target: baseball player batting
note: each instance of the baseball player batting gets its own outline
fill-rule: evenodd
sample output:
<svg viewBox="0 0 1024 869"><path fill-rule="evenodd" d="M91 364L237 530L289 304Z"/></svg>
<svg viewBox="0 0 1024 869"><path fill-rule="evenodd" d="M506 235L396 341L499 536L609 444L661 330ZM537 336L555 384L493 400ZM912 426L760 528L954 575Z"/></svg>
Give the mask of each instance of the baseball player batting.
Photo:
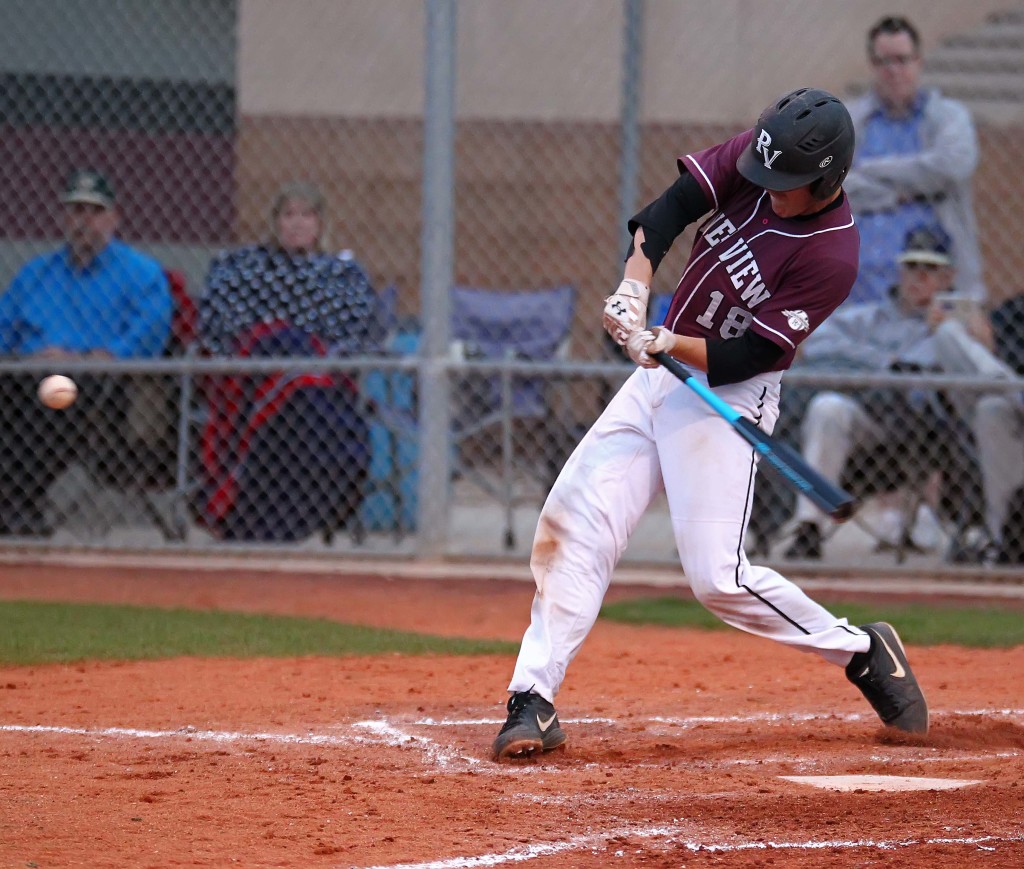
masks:
<svg viewBox="0 0 1024 869"><path fill-rule="evenodd" d="M678 159L679 177L663 194L628 221L632 240L620 286L605 302L603 325L638 366L569 458L549 494L538 522L530 564L538 588L509 689L507 718L492 746L496 759L522 757L563 746L567 739L553 705L568 667L595 622L614 569L642 515L658 491L665 490L681 564L695 598L726 623L842 666L886 725L918 734L928 731L928 708L896 631L885 622L856 627L830 613L775 570L749 564L743 545L758 459L758 451L732 431L727 421L651 356L665 353L682 363L694 379L768 434L777 420L781 379L800 343L847 298L857 272L859 238L842 186L854 153L854 127L844 103L824 90L803 88L781 97L762 112L755 127L722 143ZM646 329L646 310L652 277L670 246L689 224L704 216L663 325Z"/></svg>

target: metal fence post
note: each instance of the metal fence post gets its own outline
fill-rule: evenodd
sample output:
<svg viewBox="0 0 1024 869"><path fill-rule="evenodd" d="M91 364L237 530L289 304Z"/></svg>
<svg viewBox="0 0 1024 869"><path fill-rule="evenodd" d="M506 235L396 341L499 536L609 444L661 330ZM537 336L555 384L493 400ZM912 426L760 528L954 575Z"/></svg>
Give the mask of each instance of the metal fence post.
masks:
<svg viewBox="0 0 1024 869"><path fill-rule="evenodd" d="M624 0L622 91L620 113L621 139L619 205L619 225L623 240L622 250L616 252L618 266L629 244L627 222L636 210L638 191L640 134L639 129L641 105L643 65L642 48L642 32L644 16L644 0Z"/></svg>
<svg viewBox="0 0 1024 869"><path fill-rule="evenodd" d="M421 556L437 556L444 551L450 510L449 483L449 384L446 364L449 350L450 293L453 277L454 239L454 153L456 57L456 0L426 0L426 87L424 113L424 159L422 249L422 321L423 329L419 378L419 410L418 549Z"/></svg>

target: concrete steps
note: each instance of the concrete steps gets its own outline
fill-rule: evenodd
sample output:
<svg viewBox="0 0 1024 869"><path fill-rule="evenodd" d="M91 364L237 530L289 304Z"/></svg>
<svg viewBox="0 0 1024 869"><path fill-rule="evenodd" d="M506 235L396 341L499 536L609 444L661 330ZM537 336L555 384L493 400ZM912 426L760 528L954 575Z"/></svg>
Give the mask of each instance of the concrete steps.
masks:
<svg viewBox="0 0 1024 869"><path fill-rule="evenodd" d="M1016 73L976 73L967 71L937 73L925 72L922 78L925 83L940 88L945 95L965 99L975 98L986 99L1011 99L1020 97L1024 92L1024 71Z"/></svg>
<svg viewBox="0 0 1024 869"><path fill-rule="evenodd" d="M962 101L969 107L977 123L998 126L1024 125L1024 9L1020 7L992 15L985 24L973 31L949 37L927 56L922 80L925 85L939 88L945 95Z"/></svg>
<svg viewBox="0 0 1024 869"><path fill-rule="evenodd" d="M1002 18L989 21L979 28L971 32L950 37L943 43L953 48L981 50L1002 49L1021 49L1024 45L1024 22L1013 19Z"/></svg>
<svg viewBox="0 0 1024 869"><path fill-rule="evenodd" d="M925 69L928 74L970 73L986 75L1024 73L1024 44L1013 47L990 47L983 50L976 48L944 45L926 59Z"/></svg>

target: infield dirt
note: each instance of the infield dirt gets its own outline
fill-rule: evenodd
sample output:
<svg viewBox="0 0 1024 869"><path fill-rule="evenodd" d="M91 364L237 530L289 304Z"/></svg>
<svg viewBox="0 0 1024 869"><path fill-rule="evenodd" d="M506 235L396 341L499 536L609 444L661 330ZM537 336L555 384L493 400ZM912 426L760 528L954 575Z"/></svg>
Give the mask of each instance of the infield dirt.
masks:
<svg viewBox="0 0 1024 869"><path fill-rule="evenodd" d="M1024 866L1024 649L972 650L940 646L907 650L935 714L927 738L901 738L885 731L839 668L732 630L709 632L619 625L600 621L572 666L557 705L570 747L537 760L497 765L488 758L489 745L501 721L512 656L175 660L0 668L0 866L427 866L444 867L762 866ZM219 572L10 567L0 577L0 598L97 601L297 614L447 635L518 640L527 622L532 589L523 582ZM847 774L911 776L981 781L958 790L835 793L781 777ZM666 591L613 587L609 599Z"/></svg>

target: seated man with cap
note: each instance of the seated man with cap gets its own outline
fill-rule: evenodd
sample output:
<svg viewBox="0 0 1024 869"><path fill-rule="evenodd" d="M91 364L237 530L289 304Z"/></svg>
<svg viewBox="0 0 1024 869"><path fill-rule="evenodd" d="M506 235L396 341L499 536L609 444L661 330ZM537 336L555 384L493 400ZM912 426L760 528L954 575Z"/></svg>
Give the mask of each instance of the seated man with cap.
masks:
<svg viewBox="0 0 1024 869"><path fill-rule="evenodd" d="M803 343L798 370L835 373L936 372L943 370L934 332L941 318L935 314L935 302L953 291L955 272L949 236L936 223L914 227L907 233L899 259L899 282L882 301L842 307ZM941 461L937 452L951 449L946 435L937 435L948 415L942 397L932 389L865 388L849 393L824 390L814 392L803 414L800 431L800 449L809 462L830 478L840 482L862 462L850 462L854 452L879 475L874 491L888 491L898 487L911 474L919 475ZM810 501L799 498L794 517L797 523L795 539L785 554L789 558L821 558L823 517ZM881 515L889 527L877 529L885 543L896 544L910 532L900 511L893 507Z"/></svg>
<svg viewBox="0 0 1024 869"><path fill-rule="evenodd" d="M78 402L66 410L50 410L35 400L36 382L47 373L64 373L60 364L66 360L146 358L160 355L168 339L173 303L161 264L114 237L119 221L114 191L106 177L92 170L73 171L61 196L65 244L24 264L0 299L0 356L51 360L52 364L46 371L0 377L0 534L41 535L49 531L44 512L47 488L76 455L116 453L115 440L104 432L116 432L125 420L123 393L112 377L101 375L74 375L80 386Z"/></svg>

